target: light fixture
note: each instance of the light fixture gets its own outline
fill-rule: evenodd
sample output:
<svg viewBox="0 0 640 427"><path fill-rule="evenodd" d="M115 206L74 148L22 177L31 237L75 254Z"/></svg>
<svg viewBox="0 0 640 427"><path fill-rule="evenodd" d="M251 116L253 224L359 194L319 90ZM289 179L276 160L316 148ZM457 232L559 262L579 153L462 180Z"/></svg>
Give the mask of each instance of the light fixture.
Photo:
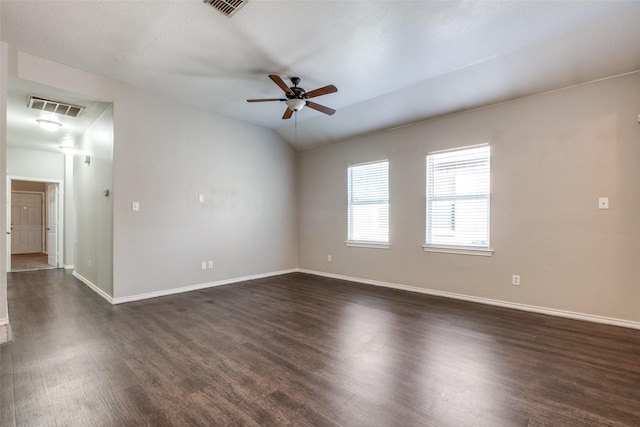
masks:
<svg viewBox="0 0 640 427"><path fill-rule="evenodd" d="M45 130L52 132L58 130L62 125L61 123L49 120L39 119L36 120L39 126Z"/></svg>
<svg viewBox="0 0 640 427"><path fill-rule="evenodd" d="M289 109L290 109L296 112L301 110L306 104L306 100L298 98L287 99L286 103Z"/></svg>

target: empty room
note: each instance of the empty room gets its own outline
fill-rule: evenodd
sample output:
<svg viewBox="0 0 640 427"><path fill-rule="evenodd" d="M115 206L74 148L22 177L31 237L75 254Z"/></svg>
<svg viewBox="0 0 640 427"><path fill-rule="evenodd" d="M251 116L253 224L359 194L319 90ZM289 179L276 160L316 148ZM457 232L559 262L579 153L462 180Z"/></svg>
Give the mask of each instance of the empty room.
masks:
<svg viewBox="0 0 640 427"><path fill-rule="evenodd" d="M2 236L0 282L0 426L640 426L640 1L355 1L203 0L145 1L0 1L0 162L6 171L0 186Z"/></svg>

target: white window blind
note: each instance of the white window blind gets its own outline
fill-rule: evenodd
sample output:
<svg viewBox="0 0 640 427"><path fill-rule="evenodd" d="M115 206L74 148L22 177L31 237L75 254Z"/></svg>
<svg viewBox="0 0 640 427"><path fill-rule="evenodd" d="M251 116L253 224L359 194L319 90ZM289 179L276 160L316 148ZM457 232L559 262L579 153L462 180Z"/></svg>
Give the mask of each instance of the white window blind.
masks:
<svg viewBox="0 0 640 427"><path fill-rule="evenodd" d="M489 249L490 181L490 148L487 144L463 149L433 153L427 155L426 174L426 246L474 249Z"/></svg>
<svg viewBox="0 0 640 427"><path fill-rule="evenodd" d="M388 243L389 210L388 171L388 160L372 163L353 165L348 168L348 242L374 243Z"/></svg>

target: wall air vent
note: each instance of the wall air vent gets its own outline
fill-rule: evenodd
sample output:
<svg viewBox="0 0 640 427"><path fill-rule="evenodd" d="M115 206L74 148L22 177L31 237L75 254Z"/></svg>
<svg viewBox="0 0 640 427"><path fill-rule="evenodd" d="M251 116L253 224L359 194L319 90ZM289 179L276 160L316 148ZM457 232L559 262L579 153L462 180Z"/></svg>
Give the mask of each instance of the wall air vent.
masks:
<svg viewBox="0 0 640 427"><path fill-rule="evenodd" d="M247 0L202 0L207 4L208 4L221 13L228 17L232 16L243 6L247 3Z"/></svg>
<svg viewBox="0 0 640 427"><path fill-rule="evenodd" d="M34 96L29 96L28 107L32 109L54 113L70 117L76 118L84 111L85 107L63 103L61 102L42 98Z"/></svg>

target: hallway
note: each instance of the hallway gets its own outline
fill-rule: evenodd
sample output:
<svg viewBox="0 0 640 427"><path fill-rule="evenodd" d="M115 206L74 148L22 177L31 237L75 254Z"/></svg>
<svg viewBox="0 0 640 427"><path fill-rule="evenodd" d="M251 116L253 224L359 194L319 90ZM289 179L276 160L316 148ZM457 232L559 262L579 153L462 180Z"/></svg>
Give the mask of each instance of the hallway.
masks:
<svg viewBox="0 0 640 427"><path fill-rule="evenodd" d="M48 255L45 253L38 253L36 254L17 254L11 255L11 272L15 272L35 270L57 268L53 266L48 264Z"/></svg>

